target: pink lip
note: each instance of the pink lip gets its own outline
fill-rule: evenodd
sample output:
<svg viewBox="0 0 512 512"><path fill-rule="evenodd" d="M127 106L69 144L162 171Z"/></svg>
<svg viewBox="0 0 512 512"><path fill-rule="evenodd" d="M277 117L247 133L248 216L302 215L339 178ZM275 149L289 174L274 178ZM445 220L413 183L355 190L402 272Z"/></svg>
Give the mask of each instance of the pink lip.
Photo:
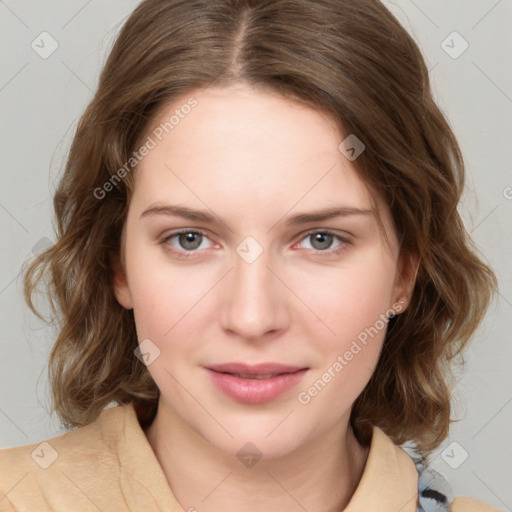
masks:
<svg viewBox="0 0 512 512"><path fill-rule="evenodd" d="M301 367L285 365L277 363L266 363L255 365L249 365L241 363L225 363L227 364L213 365L205 368L209 373L213 383L217 388L232 399L240 402L256 404L272 400L289 390L301 381L308 369ZM278 374L273 377L263 379L249 378L242 378L232 374L239 374L251 376Z"/></svg>

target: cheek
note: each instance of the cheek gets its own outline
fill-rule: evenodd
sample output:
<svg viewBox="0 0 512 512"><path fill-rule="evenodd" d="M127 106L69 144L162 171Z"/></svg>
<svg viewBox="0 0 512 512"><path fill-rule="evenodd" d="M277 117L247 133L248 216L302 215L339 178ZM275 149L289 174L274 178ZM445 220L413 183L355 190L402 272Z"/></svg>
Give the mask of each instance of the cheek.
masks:
<svg viewBox="0 0 512 512"><path fill-rule="evenodd" d="M146 346L157 355L147 369L160 389L166 389L165 393L173 396L176 403L189 403L189 398L179 383L187 379L190 368L196 365L197 354L201 347L200 340L205 337L199 334L204 325L205 314L201 299L209 288L204 286L212 280L204 276L194 275L179 268L172 268L168 265L158 265L154 263L132 277L131 285L134 315L139 344L148 339L153 343Z"/></svg>
<svg viewBox="0 0 512 512"><path fill-rule="evenodd" d="M196 321L191 326L190 318L197 319L202 306L202 300L215 282L209 270L198 265L188 267L184 265L169 264L165 251L159 247L138 251L134 247L128 267L130 287L133 303L134 315L139 341L148 338L155 342L163 351L172 339L174 348L179 349L180 340L185 341L185 328L188 347L194 338L193 329L197 325Z"/></svg>
<svg viewBox="0 0 512 512"><path fill-rule="evenodd" d="M343 350L354 339L376 325L380 331L383 327L381 317L386 314L391 304L394 286L396 263L388 256L375 257L375 251L365 253L359 253L357 257L346 264L341 265L337 268L329 267L313 273L297 288L299 295L315 314L307 317L314 319L318 334L318 325L323 324L322 339L323 349L328 352Z"/></svg>
<svg viewBox="0 0 512 512"><path fill-rule="evenodd" d="M327 423L334 423L344 411L348 410L370 380L378 361L388 324L386 313L389 309L394 283L394 263L389 259L360 258L357 263L328 273L324 277L319 273L302 288L301 293L306 294L311 308L322 320L314 319L304 325L309 339L314 340L314 350L318 356L311 379L303 385L296 400L313 415L323 415Z"/></svg>

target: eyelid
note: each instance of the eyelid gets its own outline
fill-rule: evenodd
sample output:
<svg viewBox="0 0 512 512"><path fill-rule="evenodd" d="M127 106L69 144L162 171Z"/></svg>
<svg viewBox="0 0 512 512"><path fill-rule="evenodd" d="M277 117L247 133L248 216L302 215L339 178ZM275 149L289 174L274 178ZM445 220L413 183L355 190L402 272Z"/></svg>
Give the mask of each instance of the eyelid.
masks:
<svg viewBox="0 0 512 512"><path fill-rule="evenodd" d="M173 230L168 233L164 235L164 239L168 239L169 238L180 234L189 233L195 233L200 234L209 238L209 236L208 232L200 228L178 228L180 229Z"/></svg>
<svg viewBox="0 0 512 512"><path fill-rule="evenodd" d="M309 249L313 254L313 255L321 257L324 256L330 256L338 254L346 248L345 246L352 243L353 235L344 231L345 235L341 234L334 230L327 228L324 229L320 228L314 228L300 234L298 240L294 243L294 247L307 238L312 235L319 233L328 235L338 239L340 241L340 245L334 248L330 248L325 250L319 250Z"/></svg>
<svg viewBox="0 0 512 512"><path fill-rule="evenodd" d="M306 231L297 236L299 241L313 234L320 233L324 234L328 234L348 242L353 239L353 235L350 233L345 231L341 233L335 230L328 228L313 228Z"/></svg>
<svg viewBox="0 0 512 512"><path fill-rule="evenodd" d="M181 234L185 234L190 233L199 234L206 238L210 239L210 242L214 243L211 238L208 232L200 228L183 228L174 230L163 235L162 240L158 243L168 245L167 243L170 239L175 237ZM199 251L178 251L181 253L187 253L192 254Z"/></svg>

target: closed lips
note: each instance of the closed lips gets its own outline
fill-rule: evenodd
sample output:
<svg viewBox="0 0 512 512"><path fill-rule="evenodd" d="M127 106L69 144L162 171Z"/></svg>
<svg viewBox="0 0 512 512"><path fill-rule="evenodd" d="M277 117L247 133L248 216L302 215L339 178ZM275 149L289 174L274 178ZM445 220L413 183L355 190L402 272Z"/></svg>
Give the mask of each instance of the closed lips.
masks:
<svg viewBox="0 0 512 512"><path fill-rule="evenodd" d="M278 363L262 363L255 365L249 365L242 363L223 363L225 364L214 365L207 367L210 370L220 373L229 374L242 379L266 379L275 377L281 375L295 373L307 369L303 367L286 365Z"/></svg>
<svg viewBox="0 0 512 512"><path fill-rule="evenodd" d="M242 379L266 379L274 377L278 375L282 375L282 372L281 374L277 374L257 375L245 375L233 373L223 372L221 373L226 373Z"/></svg>
<svg viewBox="0 0 512 512"><path fill-rule="evenodd" d="M209 373L215 387L229 398L238 402L253 404L259 404L271 401L288 391L298 384L307 372L309 368L272 363L262 363L258 365L249 365L241 363L226 363L205 368Z"/></svg>

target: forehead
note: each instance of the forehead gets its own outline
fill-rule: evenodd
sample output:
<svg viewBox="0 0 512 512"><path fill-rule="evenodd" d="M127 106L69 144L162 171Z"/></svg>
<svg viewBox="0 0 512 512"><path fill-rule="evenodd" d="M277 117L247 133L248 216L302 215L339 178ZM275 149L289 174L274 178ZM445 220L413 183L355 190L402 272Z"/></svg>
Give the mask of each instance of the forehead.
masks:
<svg viewBox="0 0 512 512"><path fill-rule="evenodd" d="M300 203L299 210L340 205L357 208L372 208L372 202L368 188L351 163L337 148L344 137L332 119L326 114L277 95L252 89L245 86L226 88L210 87L188 93L161 108L147 134L155 141L155 146L141 162L137 170L134 201L138 210L156 202L183 202L192 207L209 207L212 211L244 218L267 215L269 222ZM194 108L183 108L192 104Z"/></svg>

